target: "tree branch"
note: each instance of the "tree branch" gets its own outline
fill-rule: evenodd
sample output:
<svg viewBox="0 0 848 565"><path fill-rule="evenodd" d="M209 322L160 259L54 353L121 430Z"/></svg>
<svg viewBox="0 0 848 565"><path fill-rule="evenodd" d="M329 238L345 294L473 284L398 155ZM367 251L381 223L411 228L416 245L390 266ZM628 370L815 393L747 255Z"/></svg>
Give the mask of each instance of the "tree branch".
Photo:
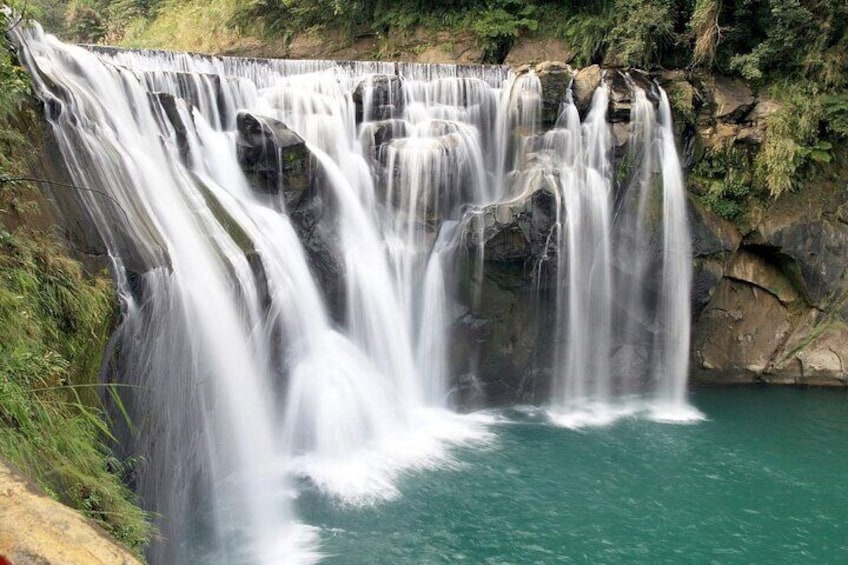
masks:
<svg viewBox="0 0 848 565"><path fill-rule="evenodd" d="M27 182L42 183L69 188L79 191L89 192L109 199L121 212L129 221L129 215L122 205L114 197L107 193L102 191L72 184L42 178L19 176L12 177L0 174L0 186L6 184L13 184L21 182Z"/></svg>

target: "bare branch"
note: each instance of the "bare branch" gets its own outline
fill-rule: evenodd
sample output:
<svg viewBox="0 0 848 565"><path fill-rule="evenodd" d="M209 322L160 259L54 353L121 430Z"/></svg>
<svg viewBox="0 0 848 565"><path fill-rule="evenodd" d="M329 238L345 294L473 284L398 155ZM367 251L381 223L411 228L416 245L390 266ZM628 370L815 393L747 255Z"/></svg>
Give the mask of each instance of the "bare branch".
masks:
<svg viewBox="0 0 848 565"><path fill-rule="evenodd" d="M7 184L12 184L20 182L27 182L42 183L70 188L79 191L83 191L102 196L110 200L122 213L129 221L129 215L122 205L114 197L107 193L99 190L62 182L42 178L19 176L11 177L0 174L0 185Z"/></svg>

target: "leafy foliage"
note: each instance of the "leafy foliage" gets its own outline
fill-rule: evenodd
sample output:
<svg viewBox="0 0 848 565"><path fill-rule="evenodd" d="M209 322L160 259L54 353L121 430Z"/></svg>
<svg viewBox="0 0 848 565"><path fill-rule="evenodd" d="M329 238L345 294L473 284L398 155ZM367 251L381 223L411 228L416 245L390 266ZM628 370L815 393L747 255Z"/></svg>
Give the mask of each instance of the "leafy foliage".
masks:
<svg viewBox="0 0 848 565"><path fill-rule="evenodd" d="M14 62L12 53L5 42L0 48L0 84L2 88L0 92L0 123L7 123L12 116L20 110L29 92L29 84L27 74ZM5 26L9 24L4 21L4 17L0 13L0 23Z"/></svg>
<svg viewBox="0 0 848 565"><path fill-rule="evenodd" d="M813 162L823 162L829 159L830 142L821 139L822 121L825 116L821 97L813 85L806 84L775 87L771 92L780 105L780 109L766 119L766 136L762 147L756 158L755 167L756 180L774 197L799 187Z"/></svg>
<svg viewBox="0 0 848 565"><path fill-rule="evenodd" d="M467 19L469 26L483 46L485 60L493 62L500 62L504 60L515 38L525 31L535 31L538 27L538 22L535 18L536 7L532 4L525 3L520 0L499 0L490 2L481 10Z"/></svg>
<svg viewBox="0 0 848 565"><path fill-rule="evenodd" d="M642 66L649 66L660 60L667 46L673 44L674 32L673 2L660 0L617 0L615 4L617 17L614 26L610 32L610 49L615 60L621 63Z"/></svg>
<svg viewBox="0 0 848 565"><path fill-rule="evenodd" d="M703 157L692 172L691 181L702 202L718 215L729 220L736 220L747 210L748 199L754 195L753 187L751 155L746 149L732 145L706 151Z"/></svg>
<svg viewBox="0 0 848 565"><path fill-rule="evenodd" d="M151 530L144 513L133 503L134 497L121 480L125 465L112 456L107 442L112 441L104 411L100 404L96 380L103 348L108 337L113 313L112 295L108 278L90 279L84 276L79 264L66 257L54 243L30 234L13 235L4 230L0 239L0 453L22 469L54 497L83 511L129 547L138 551L149 541Z"/></svg>
<svg viewBox="0 0 848 565"><path fill-rule="evenodd" d="M711 67L715 61L716 53L722 34L722 28L720 24L721 8L721 0L696 0L689 24L694 41L692 57L693 65Z"/></svg>

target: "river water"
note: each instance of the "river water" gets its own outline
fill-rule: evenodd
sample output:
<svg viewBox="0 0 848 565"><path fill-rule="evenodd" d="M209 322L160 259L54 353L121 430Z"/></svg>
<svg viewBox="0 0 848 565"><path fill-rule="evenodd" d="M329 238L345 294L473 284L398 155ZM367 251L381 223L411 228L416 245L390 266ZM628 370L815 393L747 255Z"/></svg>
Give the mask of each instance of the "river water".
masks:
<svg viewBox="0 0 848 565"><path fill-rule="evenodd" d="M402 496L391 502L368 507L346 507L306 487L298 502L303 520L319 526L327 563L848 563L848 489L848 396L845 392L742 388L698 390L690 399L708 419L689 425L655 423L642 418L622 419L609 426L575 429L556 427L539 409L518 409L493 413L492 437L486 448L456 449L452 467L409 474L399 485Z"/></svg>

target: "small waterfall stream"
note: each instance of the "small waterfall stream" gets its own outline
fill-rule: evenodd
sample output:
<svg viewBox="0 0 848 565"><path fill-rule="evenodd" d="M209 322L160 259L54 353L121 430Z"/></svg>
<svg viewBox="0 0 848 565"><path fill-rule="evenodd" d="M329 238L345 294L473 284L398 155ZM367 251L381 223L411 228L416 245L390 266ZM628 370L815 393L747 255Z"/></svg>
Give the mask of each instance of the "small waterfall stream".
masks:
<svg viewBox="0 0 848 565"><path fill-rule="evenodd" d="M462 313L453 266L470 231L478 230L477 269L484 269L484 222L473 220L489 207L518 205L540 190L555 200L555 222L547 237L554 265L556 322L550 400L553 418L569 425L602 422L597 410L635 392L658 398L665 406L656 417L691 417L686 404L689 317L690 253L682 175L674 144L668 100L659 88L656 103L633 84L629 181L616 183L607 113L608 89L602 82L582 123L574 102L564 99L555 129L541 130L541 82L532 72L516 76L506 68L357 62L249 60L65 45L36 26L14 30L22 61L32 75L65 168L76 186L86 221L105 243L121 298L122 320L113 340L116 377L140 387L127 403L143 433L126 435L126 452L144 458L136 486L146 505L157 513L163 540L150 550L153 563L211 562L306 563L321 559L316 531L297 522L292 501L303 478L347 504L369 504L398 496L397 479L405 469L451 463L450 445L487 441L486 416L453 414L449 398L455 382L449 328ZM261 134L281 130L308 153L312 177L308 187L291 188L282 146L276 146L275 188L259 191L240 163L245 123L251 119ZM321 210L304 212L291 194L303 190ZM321 246L303 239L305 230L322 234ZM315 257L326 262L331 275L320 277Z"/></svg>

